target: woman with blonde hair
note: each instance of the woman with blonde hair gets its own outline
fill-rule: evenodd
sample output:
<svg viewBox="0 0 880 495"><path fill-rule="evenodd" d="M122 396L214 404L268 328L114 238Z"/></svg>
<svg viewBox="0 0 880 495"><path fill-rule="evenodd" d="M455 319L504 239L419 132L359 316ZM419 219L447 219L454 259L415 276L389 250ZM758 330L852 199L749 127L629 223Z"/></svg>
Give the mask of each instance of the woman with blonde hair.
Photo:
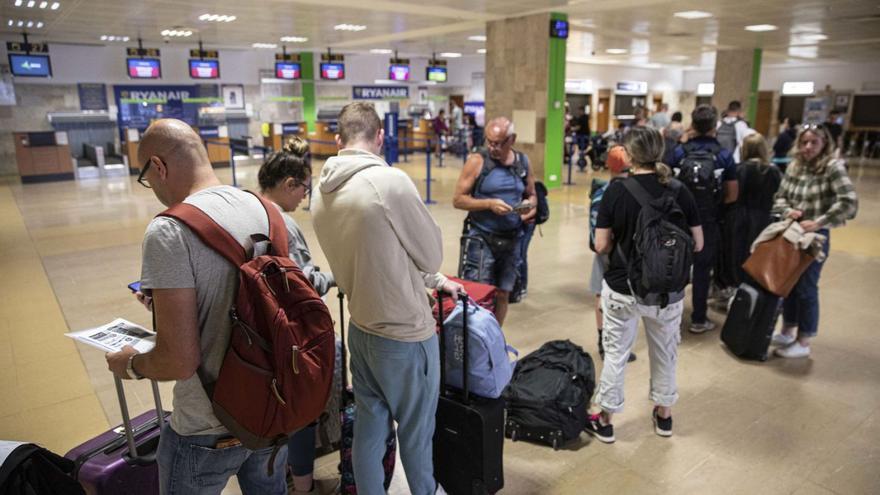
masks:
<svg viewBox="0 0 880 495"><path fill-rule="evenodd" d="M697 206L691 192L671 176L671 169L659 162L664 153L664 141L659 131L638 125L629 131L624 140L624 147L631 160L630 178L610 183L600 204L597 217L594 244L597 253L609 254L610 260L602 285L602 290L604 366L585 430L602 442L611 443L615 440L611 420L613 414L622 411L624 403L624 370L636 339L639 319L644 320L650 366L650 397L655 405L652 416L655 434L665 437L672 436L671 408L677 400L676 365L684 295L684 288L677 292L659 295L658 301L648 301L636 297L630 286L627 260L633 260L636 254L635 237L642 201L634 195L656 199L665 195L672 198L682 214L679 228L693 237L695 251L702 249L703 237Z"/></svg>
<svg viewBox="0 0 880 495"><path fill-rule="evenodd" d="M778 189L782 178L780 170L769 162L769 150L764 136L757 132L744 138L741 148L742 161L737 167L739 190L736 235L736 264L742 280L744 273L740 267L748 256L750 246L758 235L771 221L771 212L774 202L774 196Z"/></svg>
<svg viewBox="0 0 880 495"><path fill-rule="evenodd" d="M830 241L830 229L844 225L846 221L854 218L858 209L857 196L842 159L834 159L834 142L829 132L824 126L809 126L800 132L796 140L794 157L787 169L775 198L774 212L786 218L798 221L806 232L817 232L827 237L823 248L827 257ZM812 263L803 274L783 304L783 328L773 339L776 355L785 358L808 357L811 353L810 342L817 335L819 320L819 307L818 284L823 264L817 261Z"/></svg>

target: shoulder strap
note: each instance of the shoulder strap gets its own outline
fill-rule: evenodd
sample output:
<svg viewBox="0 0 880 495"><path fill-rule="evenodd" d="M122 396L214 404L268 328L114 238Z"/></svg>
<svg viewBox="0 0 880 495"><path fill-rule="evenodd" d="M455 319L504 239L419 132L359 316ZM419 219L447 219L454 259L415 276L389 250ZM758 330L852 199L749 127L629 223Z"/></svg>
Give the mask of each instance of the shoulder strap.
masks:
<svg viewBox="0 0 880 495"><path fill-rule="evenodd" d="M642 207L645 207L648 203L654 199L638 182L634 177L626 178L622 183L623 185Z"/></svg>
<svg viewBox="0 0 880 495"><path fill-rule="evenodd" d="M188 227L208 246L237 267L247 262L247 254L243 246L209 216L195 206L185 203L178 203L157 216L172 218L179 221Z"/></svg>
<svg viewBox="0 0 880 495"><path fill-rule="evenodd" d="M485 150L481 150L479 153L483 160L482 166L479 174L476 180L472 191L472 195L477 193L481 189L482 184L491 172L495 167L494 161L488 154Z"/></svg>
<svg viewBox="0 0 880 495"><path fill-rule="evenodd" d="M282 216L278 208L267 200L254 192L248 190L247 192L253 195L260 201L266 212L269 220L269 237L272 247L274 256L286 257L289 255L287 229Z"/></svg>

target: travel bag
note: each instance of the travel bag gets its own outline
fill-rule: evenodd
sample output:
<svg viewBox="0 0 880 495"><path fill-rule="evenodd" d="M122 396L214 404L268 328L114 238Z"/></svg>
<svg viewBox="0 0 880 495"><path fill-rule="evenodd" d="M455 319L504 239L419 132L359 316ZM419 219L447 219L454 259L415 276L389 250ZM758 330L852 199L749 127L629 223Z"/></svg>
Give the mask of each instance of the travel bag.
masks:
<svg viewBox="0 0 880 495"><path fill-rule="evenodd" d="M74 462L73 476L82 486L88 495L120 494L134 495L143 494L159 494L158 466L156 461L160 432L164 423L171 413L163 410L157 382L151 381L155 409L131 419L121 379L114 377L117 394L123 421L122 425L105 432L69 451L64 457Z"/></svg>
<svg viewBox="0 0 880 495"><path fill-rule="evenodd" d="M339 470L341 475L340 486L340 493L344 495L356 495L358 492L354 475L352 459L352 452L354 436L354 422L356 418L356 409L353 391L348 385L346 344L345 337L344 294L339 291L341 341L342 389L341 407L340 411L341 425L340 456ZM397 446L396 435L392 424L391 432L386 441L386 450L382 460L384 471L384 486L385 490L389 489L395 467Z"/></svg>
<svg viewBox="0 0 880 495"><path fill-rule="evenodd" d="M580 347L567 340L558 340L545 343L542 347L521 359L517 364L511 383L504 392L504 398L507 404L507 417L504 434L513 440L527 440L547 444L557 450L567 442L578 438L587 421L587 409L595 387L595 368L591 357Z"/></svg>
<svg viewBox="0 0 880 495"><path fill-rule="evenodd" d="M478 495L494 493L503 488L504 400L479 397L470 393L468 376L469 348L468 338L462 340L462 349L464 368L462 390L456 390L446 385L445 366L441 365L440 395L437 409L433 448L434 477L449 495ZM463 307L463 330L468 333L468 299L466 295L461 295ZM441 363L445 363L446 353L444 339L440 338L440 353ZM444 319L441 310L440 321ZM442 293L440 304L442 309Z"/></svg>
<svg viewBox="0 0 880 495"><path fill-rule="evenodd" d="M721 332L721 339L734 355L744 358L765 361L768 357L768 352L782 300L783 299L753 283L743 282L738 288Z"/></svg>
<svg viewBox="0 0 880 495"><path fill-rule="evenodd" d="M448 352L444 361L446 383L455 388L463 389L463 335L467 335L469 347L468 376L470 393L487 398L498 398L511 379L515 363L510 362L509 352L518 356L518 351L507 343L499 323L490 311L477 305L472 299L465 310L465 302L459 302L445 321L440 337L443 341ZM466 333L464 328L465 312L467 317L468 327Z"/></svg>
<svg viewBox="0 0 880 495"><path fill-rule="evenodd" d="M491 285L473 281L466 280L456 277L446 277L451 281L459 283L465 288L465 291L469 296L477 305L495 313L497 288ZM448 315L452 312L456 305L456 301L451 298L445 298L443 312ZM435 290L433 296L435 303L433 306L433 313L434 317L438 322L438 332L439 330L439 314L437 302L438 298L437 290Z"/></svg>

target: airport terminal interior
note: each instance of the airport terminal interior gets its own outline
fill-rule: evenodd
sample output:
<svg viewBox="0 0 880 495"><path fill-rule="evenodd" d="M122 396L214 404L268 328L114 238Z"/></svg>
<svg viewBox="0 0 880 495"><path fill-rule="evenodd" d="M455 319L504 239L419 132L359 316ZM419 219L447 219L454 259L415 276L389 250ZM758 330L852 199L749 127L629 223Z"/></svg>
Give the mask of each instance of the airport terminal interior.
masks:
<svg viewBox="0 0 880 495"><path fill-rule="evenodd" d="M880 317L874 312L880 290L880 5L876 0L771 0L413 1L288 0L228 1L3 0L0 6L0 258L0 441L33 442L61 455L122 423L117 391L103 351L64 334L99 327L119 318L152 329L151 317L127 286L141 277L142 245L147 224L164 209L151 190L140 185L139 139L153 120L181 119L199 135L222 183L256 191L262 162L294 135L308 140L315 188L326 160L337 153L338 112L352 102L372 102L384 126L383 159L409 176L443 233L442 273L454 276L459 269L463 211L452 206L455 189L468 155L484 146L488 122L497 117L509 117L517 137L512 147L528 155L535 178L547 186L550 217L535 233L528 250L529 289L520 302L512 303L502 327L505 339L524 356L551 340L570 339L593 357L597 383L602 370L590 278L595 254L590 248L591 187L596 179L608 180L607 151L638 124L669 130L669 117L678 111L686 134L695 108L710 104L722 115L735 100L750 131L762 134L773 156L770 167L784 167L795 152L772 153L784 129L836 128L836 150L858 195L858 215L833 231L819 286L819 330L808 358L753 360L737 357L719 338L729 311L724 304L710 304L708 317L717 327L703 334L690 333L691 291L685 299L677 362L678 402L674 405L675 433L670 439L656 435L652 421L649 353L642 325L625 376L626 408L614 417L616 443L606 445L584 432L557 450L545 443L503 440L503 494L880 494L880 344L875 333ZM291 216L302 229L316 266L331 270L316 236L307 198ZM132 416L154 408L150 380L124 382ZM338 451L317 457L314 477L331 482L340 476ZM388 494L411 494L399 455ZM163 405L170 411L173 381L159 383ZM335 288L325 298L331 314L339 320ZM243 493L233 476L223 494Z"/></svg>

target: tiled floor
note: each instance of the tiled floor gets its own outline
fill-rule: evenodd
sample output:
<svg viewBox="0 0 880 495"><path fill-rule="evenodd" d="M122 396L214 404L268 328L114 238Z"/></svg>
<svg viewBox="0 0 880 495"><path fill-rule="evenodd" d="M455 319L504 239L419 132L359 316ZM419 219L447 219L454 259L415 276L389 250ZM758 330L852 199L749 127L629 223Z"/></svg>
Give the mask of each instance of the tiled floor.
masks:
<svg viewBox="0 0 880 495"><path fill-rule="evenodd" d="M609 446L583 438L559 453L542 446L507 441L504 451L506 494L650 493L757 493L838 494L880 492L880 344L875 333L880 319L873 312L880 284L880 167L852 163L851 173L861 197L860 218L832 234L832 253L821 279L822 311L820 333L811 359L794 361L771 360L763 364L737 361L719 344L718 331L698 336L683 332L678 371L681 400L675 409L675 437L665 440L652 434L648 397L648 361L643 338L635 346L640 358L627 369L627 410L616 419L617 443ZM121 420L103 353L70 342L62 333L101 324L119 316L148 325L148 315L133 299L125 285L139 277L140 243L147 222L162 208L149 191L127 178L21 186L16 180L0 183L0 438L35 441L61 453ZM588 174L574 174L577 184L550 193L552 217L531 244L529 297L512 308L505 329L509 342L525 354L549 339L570 338L595 355L594 300L586 292L592 253L586 248ZM446 168L433 170L434 215L444 231L444 272L453 273L457 268L458 239L463 213L451 208L451 195L461 164L454 160ZM131 407L138 413L152 406L149 388L144 382L128 385ZM326 266L305 210L296 213L319 265ZM424 162L402 165L424 192ZM239 167L239 182L254 187L256 167ZM336 468L333 455L318 461L318 473L328 475ZM407 494L404 475L398 471L391 493ZM170 406L170 385L162 385L166 405ZM220 170L221 179L231 182L229 170ZM227 492L237 493L233 482ZM718 323L724 316L712 313Z"/></svg>

